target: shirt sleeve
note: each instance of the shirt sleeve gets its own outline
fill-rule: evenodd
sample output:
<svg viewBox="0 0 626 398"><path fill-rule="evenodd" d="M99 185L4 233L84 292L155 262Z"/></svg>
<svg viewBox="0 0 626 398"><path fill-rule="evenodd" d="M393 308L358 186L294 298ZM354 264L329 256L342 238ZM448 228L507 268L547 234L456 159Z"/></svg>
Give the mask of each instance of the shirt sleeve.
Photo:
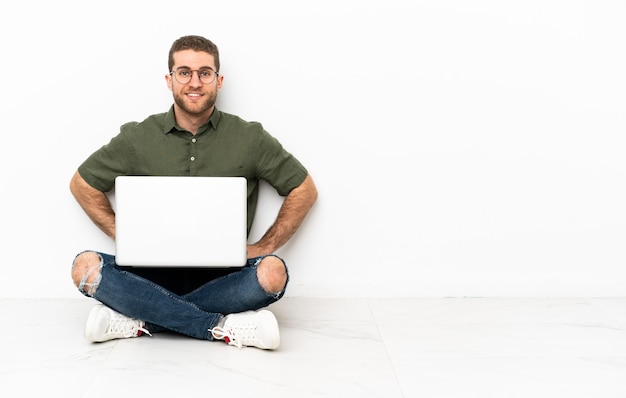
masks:
<svg viewBox="0 0 626 398"><path fill-rule="evenodd" d="M79 166L78 171L81 176L89 185L98 190L104 192L108 192L112 190L117 176L129 174L131 154L132 147L127 141L125 137L124 130L107 144L103 146L92 154Z"/></svg>
<svg viewBox="0 0 626 398"><path fill-rule="evenodd" d="M282 146L278 140L262 129L259 138L258 147L259 158L257 164L257 173L259 178L268 182L281 196L285 196L304 181L308 173L307 169L289 152Z"/></svg>

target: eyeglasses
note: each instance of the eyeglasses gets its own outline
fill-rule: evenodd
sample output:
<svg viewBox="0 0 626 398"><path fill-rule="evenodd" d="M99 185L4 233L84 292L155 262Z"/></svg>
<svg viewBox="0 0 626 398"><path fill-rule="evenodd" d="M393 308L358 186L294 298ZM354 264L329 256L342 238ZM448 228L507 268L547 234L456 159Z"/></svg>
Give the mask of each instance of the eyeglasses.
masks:
<svg viewBox="0 0 626 398"><path fill-rule="evenodd" d="M203 84L209 84L213 82L219 74L219 73L210 68L202 68L198 70L192 70L186 67L180 67L175 70L170 72L170 75L174 76L177 82L181 84L186 84L190 82L193 75L193 71L197 73L198 77Z"/></svg>

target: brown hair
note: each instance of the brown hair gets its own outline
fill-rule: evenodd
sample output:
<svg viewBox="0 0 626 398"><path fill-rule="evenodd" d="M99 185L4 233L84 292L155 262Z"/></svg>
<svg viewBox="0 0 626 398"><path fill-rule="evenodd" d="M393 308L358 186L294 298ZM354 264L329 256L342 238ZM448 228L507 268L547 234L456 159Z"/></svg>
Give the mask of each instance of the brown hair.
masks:
<svg viewBox="0 0 626 398"><path fill-rule="evenodd" d="M186 50L203 51L213 56L215 61L216 72L219 72L220 68L219 54L218 47L211 41L203 37L199 36L190 35L181 37L173 43L170 49L168 59L168 70L171 71L174 64L173 56L175 52Z"/></svg>

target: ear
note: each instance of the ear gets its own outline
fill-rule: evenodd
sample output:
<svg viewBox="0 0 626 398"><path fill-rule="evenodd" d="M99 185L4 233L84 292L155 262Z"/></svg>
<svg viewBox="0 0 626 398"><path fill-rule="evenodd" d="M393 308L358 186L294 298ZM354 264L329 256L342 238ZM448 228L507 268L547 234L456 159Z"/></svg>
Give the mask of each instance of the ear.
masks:
<svg viewBox="0 0 626 398"><path fill-rule="evenodd" d="M169 89L171 91L173 90L172 83L172 76L170 74L166 74L165 77L166 82Z"/></svg>
<svg viewBox="0 0 626 398"><path fill-rule="evenodd" d="M224 75L218 75L217 80L217 89L218 91L221 90L223 82L224 77L222 76Z"/></svg>

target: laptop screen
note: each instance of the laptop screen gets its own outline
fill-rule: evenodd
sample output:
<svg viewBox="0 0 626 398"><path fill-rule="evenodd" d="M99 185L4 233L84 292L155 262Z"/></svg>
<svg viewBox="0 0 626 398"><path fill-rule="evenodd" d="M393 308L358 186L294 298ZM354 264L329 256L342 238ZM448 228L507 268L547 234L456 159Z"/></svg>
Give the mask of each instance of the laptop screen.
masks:
<svg viewBox="0 0 626 398"><path fill-rule="evenodd" d="M246 179L242 177L186 177L164 176L121 176L116 179L114 196L116 219L116 261L120 266L175 267L233 267L242 266L246 264L247 220Z"/></svg>

